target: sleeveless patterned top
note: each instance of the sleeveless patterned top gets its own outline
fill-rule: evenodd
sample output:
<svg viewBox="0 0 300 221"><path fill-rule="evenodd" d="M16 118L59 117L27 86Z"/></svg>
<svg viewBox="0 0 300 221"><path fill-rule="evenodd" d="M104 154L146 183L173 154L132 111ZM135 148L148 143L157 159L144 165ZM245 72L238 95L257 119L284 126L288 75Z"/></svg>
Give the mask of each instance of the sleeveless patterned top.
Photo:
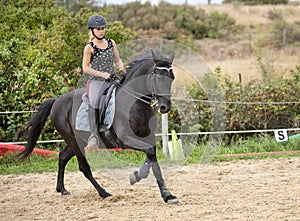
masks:
<svg viewBox="0 0 300 221"><path fill-rule="evenodd" d="M93 47L94 51L94 54L92 54L90 65L90 67L98 71L105 72L112 74L114 73L113 56L113 44L111 39L106 39L108 43L108 47L104 49L101 49L96 46L93 42L89 42L89 44ZM104 78L91 75L89 75L89 79L92 80L105 80Z"/></svg>

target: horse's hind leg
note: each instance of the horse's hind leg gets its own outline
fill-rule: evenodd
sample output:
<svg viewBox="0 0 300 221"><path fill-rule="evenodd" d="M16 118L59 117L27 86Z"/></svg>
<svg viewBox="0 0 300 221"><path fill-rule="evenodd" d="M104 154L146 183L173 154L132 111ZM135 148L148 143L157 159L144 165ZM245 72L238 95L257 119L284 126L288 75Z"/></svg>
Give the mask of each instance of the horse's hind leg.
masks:
<svg viewBox="0 0 300 221"><path fill-rule="evenodd" d="M80 171L83 172L84 176L91 182L98 192L101 197L105 198L111 196L111 194L107 193L97 182L92 175L92 173L89 165L84 155L80 153L81 154L76 154L78 161Z"/></svg>
<svg viewBox="0 0 300 221"><path fill-rule="evenodd" d="M66 164L70 161L69 160L75 155L71 148L65 147L59 154L59 160L58 167L59 167L58 171L57 184L56 188L57 192L61 192L62 195L66 195L71 194L65 189L64 184L64 176Z"/></svg>
<svg viewBox="0 0 300 221"><path fill-rule="evenodd" d="M90 167L86 159L84 154L79 147L76 141L77 140L70 138L66 138L65 140L68 145L68 147L67 147L60 152L59 157L59 168L57 184L57 191L62 193L62 195L66 195L70 193L65 189L64 184L64 175L65 167L68 161L75 155L76 155L78 161L79 167L79 169L85 176L93 185L96 189L101 197L105 198L109 196L111 196L111 194L107 193L97 182L93 177L91 172Z"/></svg>

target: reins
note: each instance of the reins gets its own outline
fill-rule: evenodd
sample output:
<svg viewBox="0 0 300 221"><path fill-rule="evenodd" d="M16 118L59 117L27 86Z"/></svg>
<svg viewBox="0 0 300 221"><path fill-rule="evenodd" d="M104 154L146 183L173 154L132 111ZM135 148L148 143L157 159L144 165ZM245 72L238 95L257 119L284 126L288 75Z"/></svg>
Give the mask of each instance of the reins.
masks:
<svg viewBox="0 0 300 221"><path fill-rule="evenodd" d="M157 88L156 79L157 74L155 71L155 69L161 70L165 70L169 72L172 70L172 67L166 68L168 67L161 67L157 66L154 64L153 68L150 74L148 75L147 80L149 79L150 80L151 88L151 97L132 90L125 88L127 87L122 87L122 83L121 85L120 83L115 81L114 84L116 86L119 88L121 88L129 95L151 106L155 106L157 104L158 100L157 96L171 96L171 94L161 94L157 92Z"/></svg>

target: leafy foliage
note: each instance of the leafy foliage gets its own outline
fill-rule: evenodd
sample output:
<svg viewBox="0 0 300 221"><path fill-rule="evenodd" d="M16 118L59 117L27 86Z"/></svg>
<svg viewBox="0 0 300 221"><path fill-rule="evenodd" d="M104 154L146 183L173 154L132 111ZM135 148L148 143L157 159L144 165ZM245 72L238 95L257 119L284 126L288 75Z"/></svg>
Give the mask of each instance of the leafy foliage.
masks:
<svg viewBox="0 0 300 221"><path fill-rule="evenodd" d="M272 39L275 40L275 44L281 46L283 45L284 46L287 44L291 45L292 44L299 44L300 40L300 22L293 23L293 24L286 21L282 18L278 18L274 20L272 31Z"/></svg>
<svg viewBox="0 0 300 221"><path fill-rule="evenodd" d="M0 67L1 75L0 84L1 88L0 99L2 111L32 110L32 107L50 97L57 97L62 94L77 87L77 84L81 76L81 62L83 49L89 37L86 22L91 15L100 12L95 12L87 8L83 8L79 11L75 12L69 11L52 0L9 0L5 1L1 0L0 9L2 13L0 19L1 24L0 36L1 40L0 51ZM5 141L11 141L18 128L24 124L24 120L19 116L14 114L7 116L1 116L0 133L0 140ZM112 25L107 29L108 37L113 36L116 42L122 42L131 39L133 34L129 29L125 29L120 23L115 22L116 26ZM46 130L45 136L57 136L49 124ZM101 14L105 15L106 11L101 11ZM49 139L49 137L44 137L41 139Z"/></svg>
<svg viewBox="0 0 300 221"><path fill-rule="evenodd" d="M223 0L223 3L231 3L235 2L242 3L247 5L251 5L268 4L286 4L290 1L286 0Z"/></svg>
<svg viewBox="0 0 300 221"><path fill-rule="evenodd" d="M206 21L206 27L209 27L206 32L206 36L210 38L223 38L234 32L235 19L231 18L230 18L228 14L223 12L213 11L208 17L208 18Z"/></svg>
<svg viewBox="0 0 300 221"><path fill-rule="evenodd" d="M207 15L203 9L187 5L173 5L163 1L157 6L153 6L149 3L132 2L125 5L116 5L112 6L112 12L108 15L111 20L120 20L125 26L130 28L135 31L140 38L147 37L158 37L168 39L175 39L181 41L186 38L200 39L205 37L218 38L225 37L228 31L233 33L235 30L235 20L229 17L227 13L212 12L211 14Z"/></svg>
<svg viewBox="0 0 300 221"><path fill-rule="evenodd" d="M285 128L296 128L300 127L299 108L300 104L298 103L300 90L300 67L296 66L295 70L291 70L292 78L283 80L280 78L272 78L267 81L254 80L244 87L239 83L232 82L228 77L221 77L220 73L221 69L216 69L214 73L209 73L218 77L218 83L224 94L224 100L227 102L225 110L226 121L225 129L229 131L242 130L274 129ZM198 115L204 117L199 119L199 124L204 126L200 131L210 130L211 126L208 119L213 119L209 111L212 108L207 106L204 112L200 107ZM197 99L204 100L208 99L199 87L193 87L190 91L190 95ZM229 142L239 137L239 135L228 135L224 138ZM267 71L266 75L270 75L271 73ZM204 105L202 102L199 107ZM246 136L246 134L242 134L242 136Z"/></svg>
<svg viewBox="0 0 300 221"><path fill-rule="evenodd" d="M0 0L1 20L0 32L1 41L0 50L0 69L1 73L0 84L1 90L0 95L1 111L31 110L47 98L56 97L78 86L78 82L81 77L81 61L83 48L89 38L86 23L89 16L96 13L106 16L110 22L107 31L107 37L113 38L118 44L128 40L134 37L132 30L136 32L139 37L157 37L182 41L188 38L200 39L205 37L216 38L223 38L235 32L236 27L235 20L231 18L227 14L216 11L206 14L204 10L186 5L173 5L163 2L158 6L153 6L148 3L142 4L138 2L98 9L93 7L87 8L80 5L83 1L78 5L69 5L70 1L34 0ZM224 93L224 101L256 102L297 101L300 89L300 69L298 65L295 70L291 70L293 79L284 80L271 78L272 70L263 63L262 57L258 56L257 60L260 66L265 81L254 81L244 87L225 78L221 78L220 69L216 69L214 73L206 79L211 83L219 83ZM227 130L261 129L268 128L299 127L299 119L298 114L299 104L275 105L238 105L233 103L221 108L220 116L226 110L226 125L218 125ZM206 103L195 103L193 108L198 112L191 117L191 112L179 113L175 106L170 116L173 120L170 124L171 129L178 129L192 118L192 122L199 122L193 125L185 124L195 131L209 131L213 124L212 107ZM30 114L13 114L9 115L1 115L0 136L0 141L12 141L17 130L27 121ZM272 32L272 36L279 41L283 30L287 29L287 42L299 42L299 33L298 29L284 21L280 15L274 12L268 16L275 21ZM201 100L210 100L203 89L196 87L191 87L189 91L193 98ZM60 138L48 122L41 139L55 139ZM199 136L199 141L207 139ZM211 84L212 92L215 87Z"/></svg>

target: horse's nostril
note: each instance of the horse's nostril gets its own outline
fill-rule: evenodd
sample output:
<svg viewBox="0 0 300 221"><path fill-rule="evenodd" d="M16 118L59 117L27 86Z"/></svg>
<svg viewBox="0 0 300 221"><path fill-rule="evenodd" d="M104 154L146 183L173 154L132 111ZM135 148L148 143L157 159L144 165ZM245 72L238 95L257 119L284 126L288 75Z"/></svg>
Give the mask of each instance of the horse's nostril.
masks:
<svg viewBox="0 0 300 221"><path fill-rule="evenodd" d="M169 108L165 105L161 105L160 108L160 112L162 113L166 113L171 109Z"/></svg>

